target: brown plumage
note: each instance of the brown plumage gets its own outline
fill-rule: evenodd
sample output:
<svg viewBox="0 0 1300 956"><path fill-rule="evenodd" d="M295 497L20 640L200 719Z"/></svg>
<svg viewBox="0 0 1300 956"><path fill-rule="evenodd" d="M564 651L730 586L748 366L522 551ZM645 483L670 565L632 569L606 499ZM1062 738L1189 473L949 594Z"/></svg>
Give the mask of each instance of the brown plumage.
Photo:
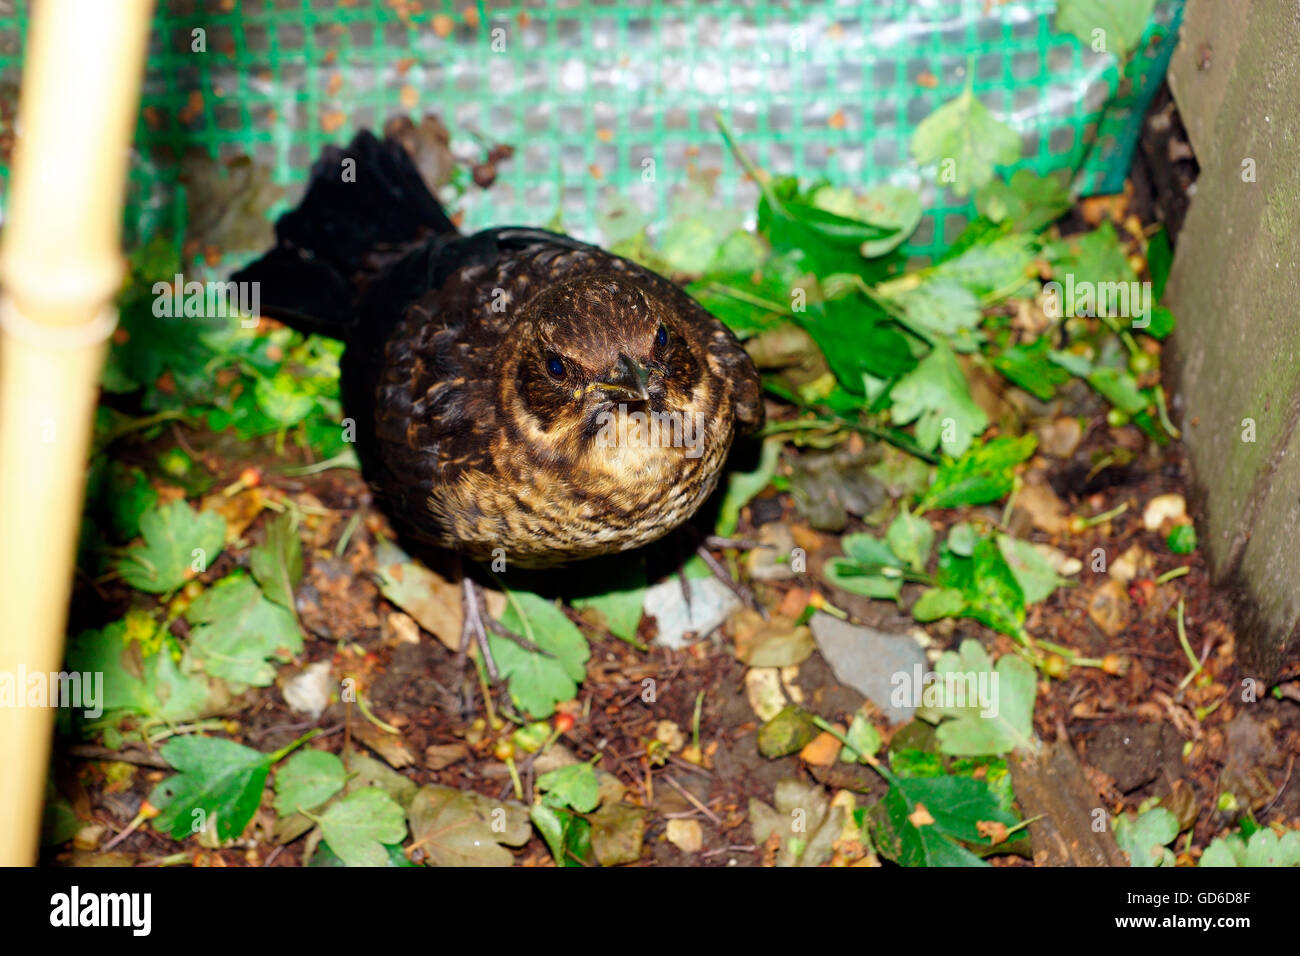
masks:
<svg viewBox="0 0 1300 956"><path fill-rule="evenodd" d="M356 420L358 445L367 477L399 528L416 539L482 560L502 555L509 565L542 567L628 550L655 540L687 520L715 488L734 435L757 428L763 415L757 370L732 334L673 283L630 261L559 234L530 229L494 229L463 238L453 228L397 145L362 134L345 151L325 150L301 206L277 223L277 247L235 278L261 281L264 313L347 341L343 367L344 409ZM339 177L348 160L355 161L355 183Z"/></svg>

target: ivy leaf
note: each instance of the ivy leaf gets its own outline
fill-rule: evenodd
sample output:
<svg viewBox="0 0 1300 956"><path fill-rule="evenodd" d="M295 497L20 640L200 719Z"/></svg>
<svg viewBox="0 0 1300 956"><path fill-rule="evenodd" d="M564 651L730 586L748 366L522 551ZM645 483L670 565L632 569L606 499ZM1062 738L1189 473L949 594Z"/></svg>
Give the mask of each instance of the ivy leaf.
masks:
<svg viewBox="0 0 1300 956"><path fill-rule="evenodd" d="M935 508L951 508L963 505L986 504L1000 500L1011 491L1014 481L1014 467L1031 456L1038 440L1032 434L1018 438L1000 437L971 449L955 461L945 461L938 469L933 483L916 508L916 514Z"/></svg>
<svg viewBox="0 0 1300 956"><path fill-rule="evenodd" d="M972 397L969 385L951 349L940 341L919 365L895 385L891 394L894 403L891 410L893 422L899 426L916 420L916 441L923 450L930 451L940 444L949 455L960 456L969 448L974 437L988 426L987 416Z"/></svg>
<svg viewBox="0 0 1300 956"><path fill-rule="evenodd" d="M509 602L500 620L505 627L553 655L548 657L524 649L514 642L493 634L489 635L491 651L503 677L508 679L511 698L521 708L536 718L544 718L553 713L555 703L571 699L576 694L578 682L585 677L585 664L590 655L589 645L581 633L555 604L535 594L521 591L507 591Z"/></svg>
<svg viewBox="0 0 1300 956"><path fill-rule="evenodd" d="M399 844L406 836L405 815L402 808L385 791L372 787L356 790L330 806L318 819L323 837L333 851L347 866L382 867L388 865L388 851L384 844Z"/></svg>
<svg viewBox="0 0 1300 956"><path fill-rule="evenodd" d="M212 830L219 841L230 840L240 835L258 808L268 772L278 754L264 754L229 740L207 737L180 737L169 741L160 748L161 755L178 773L161 781L150 793L149 802L161 811L152 823L155 829L180 841L205 828Z"/></svg>
<svg viewBox="0 0 1300 956"><path fill-rule="evenodd" d="M277 772L275 782L276 797L274 803L275 810L282 817L287 817L299 811L315 809L343 788L348 775L340 758L326 751L305 750L291 756Z"/></svg>
<svg viewBox="0 0 1300 956"><path fill-rule="evenodd" d="M303 560L301 544L291 514L284 513L267 524L263 543L253 548L249 555L250 567L255 578L268 598L297 616L294 598L294 592L303 575Z"/></svg>
<svg viewBox="0 0 1300 956"><path fill-rule="evenodd" d="M195 600L186 611L186 618L194 627L187 656L208 674L238 685L267 686L274 681L275 672L266 659L277 656L287 657L302 651L302 637L294 618L287 610L267 599L252 580L241 572L236 572L223 579Z"/></svg>
<svg viewBox="0 0 1300 956"><path fill-rule="evenodd" d="M205 511L196 513L181 499L147 510L139 518L140 531L144 541L143 546L132 547L117 564L124 582L136 589L156 594L163 594L174 590L194 576L193 563L197 561L204 568L209 567L224 548L225 519L215 512Z"/></svg>
<svg viewBox="0 0 1300 956"><path fill-rule="evenodd" d="M1060 0L1054 25L1058 31L1075 35L1085 47L1100 52L1111 52L1122 61L1137 46L1154 9L1155 0Z"/></svg>
<svg viewBox="0 0 1300 956"><path fill-rule="evenodd" d="M942 165L946 160L954 163L953 193L961 198L992 180L995 165L1005 165L1015 162L1021 155L1021 138L1016 131L999 120L976 98L969 85L959 97L939 107L918 125L912 137L911 150L914 157L922 165L941 163L941 181L946 181Z"/></svg>

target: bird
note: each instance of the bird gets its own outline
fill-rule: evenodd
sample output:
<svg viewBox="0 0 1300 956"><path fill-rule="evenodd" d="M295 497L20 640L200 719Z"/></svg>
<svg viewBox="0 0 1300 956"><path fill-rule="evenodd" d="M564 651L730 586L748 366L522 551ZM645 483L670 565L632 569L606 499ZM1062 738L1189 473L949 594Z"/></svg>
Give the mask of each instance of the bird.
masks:
<svg viewBox="0 0 1300 956"><path fill-rule="evenodd" d="M447 550L471 561L534 569L554 568L643 547L686 523L715 490L734 439L759 429L765 417L758 371L734 333L672 281L628 259L557 232L527 227L499 227L462 235L423 180L402 143L361 130L346 147L326 146L313 166L302 200L275 222L275 246L231 278L258 284L261 314L296 328L342 339L341 392L344 415L352 421L364 478L399 533L419 546ZM465 614L460 657L475 639L495 680L478 587L462 573Z"/></svg>

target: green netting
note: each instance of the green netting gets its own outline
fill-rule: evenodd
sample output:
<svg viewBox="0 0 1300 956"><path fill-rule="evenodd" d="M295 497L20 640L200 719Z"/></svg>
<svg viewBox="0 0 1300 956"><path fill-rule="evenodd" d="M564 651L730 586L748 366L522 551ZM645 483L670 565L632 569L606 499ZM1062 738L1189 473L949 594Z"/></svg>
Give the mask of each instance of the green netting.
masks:
<svg viewBox="0 0 1300 956"><path fill-rule="evenodd" d="M907 146L917 123L972 82L976 96L1023 134L1023 165L1041 172L1068 167L1084 193L1121 189L1142 112L1172 53L1183 0L1160 0L1137 53L1126 67L1052 28L1057 0L879 0L875 3L809 2L789 9L770 3L595 2L456 3L415 0L160 0L150 49L127 218L129 238L163 227L184 234L185 208L176 186L182 154L197 147L220 159L247 152L282 186L301 184L319 148L402 112L439 114L457 137L452 146L475 148L474 134L517 147L490 190L471 187L457 200L467 227L560 220L574 235L600 240L599 213L614 190L662 222L674 191L694 170L718 170L717 202L752 210L755 190L723 148L712 117L719 110L743 144L768 169L855 186L887 181L916 185L931 211L908 248L931 255L951 241L966 223L970 204L934 187L933 171L917 169ZM20 0L16 12L0 16L0 102L14 98L27 8ZM207 50L193 51L200 35Z"/></svg>

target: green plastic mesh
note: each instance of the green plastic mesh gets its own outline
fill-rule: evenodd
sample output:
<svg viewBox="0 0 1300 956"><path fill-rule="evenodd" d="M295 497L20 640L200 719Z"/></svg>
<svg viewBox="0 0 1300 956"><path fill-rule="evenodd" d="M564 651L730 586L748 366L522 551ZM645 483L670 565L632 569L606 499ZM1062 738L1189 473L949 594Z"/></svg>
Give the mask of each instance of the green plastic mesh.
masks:
<svg viewBox="0 0 1300 956"><path fill-rule="evenodd" d="M756 192L722 144L712 117L721 111L751 155L772 171L860 187L885 181L916 185L930 211L908 248L923 256L939 252L966 224L971 204L934 187L934 171L918 169L908 152L911 133L927 114L962 91L972 68L974 94L1023 135L1023 165L1041 172L1069 168L1083 193L1118 191L1123 183L1145 105L1161 80L1174 44L1183 0L1160 0L1137 53L1126 66L1053 29L1056 0L878 0L874 2L743 3L603 2L456 3L400 0L159 0L150 48L127 217L129 241L163 228L184 235L186 211L177 182L182 154L198 147L217 159L248 153L286 188L282 203L296 196L318 150L399 113L436 113L453 132L454 152L482 151L476 136L517 147L490 190L469 186L456 201L466 227L559 221L576 236L600 240L600 214L613 190L660 222L691 170L717 171L717 203L751 211ZM21 0L13 13L0 12L0 103L14 99L28 10ZM192 52L199 29L207 51ZM8 179L7 156L0 156L0 178Z"/></svg>

